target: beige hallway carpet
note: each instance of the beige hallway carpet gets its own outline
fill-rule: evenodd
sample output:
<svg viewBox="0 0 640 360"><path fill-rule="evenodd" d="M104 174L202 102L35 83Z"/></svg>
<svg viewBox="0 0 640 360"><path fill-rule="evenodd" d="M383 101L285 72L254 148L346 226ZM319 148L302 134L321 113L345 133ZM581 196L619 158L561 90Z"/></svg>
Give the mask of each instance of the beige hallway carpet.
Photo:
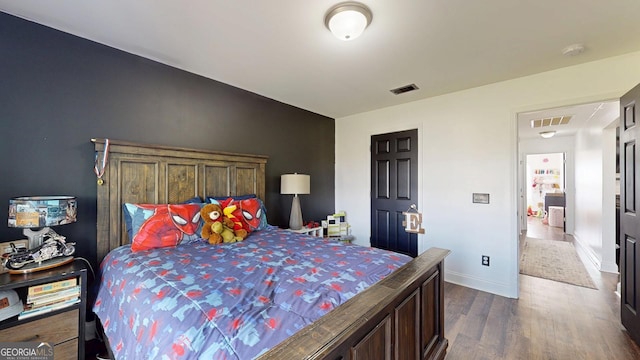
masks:
<svg viewBox="0 0 640 360"><path fill-rule="evenodd" d="M597 288L579 257L573 243L563 241L526 238L523 247L520 262L520 273L523 274L595 289Z"/></svg>

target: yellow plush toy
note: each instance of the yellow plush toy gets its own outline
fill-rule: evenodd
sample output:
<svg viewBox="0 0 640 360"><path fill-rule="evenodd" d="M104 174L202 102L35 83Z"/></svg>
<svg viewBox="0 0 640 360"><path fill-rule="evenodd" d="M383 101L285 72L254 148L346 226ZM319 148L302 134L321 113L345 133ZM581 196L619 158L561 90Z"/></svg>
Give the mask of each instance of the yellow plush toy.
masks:
<svg viewBox="0 0 640 360"><path fill-rule="evenodd" d="M225 225L231 228L235 236L238 240L236 241L242 241L248 236L248 232L244 229L240 215L236 217L236 213L241 213L241 210L235 204L231 204L232 199L228 199L222 202L223 220L225 221ZM227 224L227 220L231 222Z"/></svg>
<svg viewBox="0 0 640 360"><path fill-rule="evenodd" d="M234 230L234 221L226 216L225 216L221 207L217 204L205 204L200 211L201 217L205 223L204 223L201 234L203 238L208 240L210 244L215 244L235 242L244 240L242 236L238 236Z"/></svg>
<svg viewBox="0 0 640 360"><path fill-rule="evenodd" d="M224 243L230 243L244 240L241 237L237 236L231 228L221 222L214 222L211 226L213 232L219 234L220 234Z"/></svg>

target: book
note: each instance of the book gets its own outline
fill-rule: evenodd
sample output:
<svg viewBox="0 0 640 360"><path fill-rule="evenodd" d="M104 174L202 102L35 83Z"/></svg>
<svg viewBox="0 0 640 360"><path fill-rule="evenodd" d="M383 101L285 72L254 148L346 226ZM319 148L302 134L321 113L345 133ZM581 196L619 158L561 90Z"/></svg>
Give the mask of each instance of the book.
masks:
<svg viewBox="0 0 640 360"><path fill-rule="evenodd" d="M34 309L28 309L21 312L18 316L18 320L24 319L43 314L71 306L80 302L80 298L75 298L77 299L73 299L56 303L51 305L41 307Z"/></svg>
<svg viewBox="0 0 640 360"><path fill-rule="evenodd" d="M77 296L69 296L64 298L63 298L53 301L36 304L27 304L22 308L25 310L33 310L53 305L71 300L75 300L80 298Z"/></svg>
<svg viewBox="0 0 640 360"><path fill-rule="evenodd" d="M29 296L28 294L26 301L28 303L40 303L48 301L53 300L59 299L73 294L78 295L80 294L80 285L75 286L70 288L64 289L58 291L43 293L35 295Z"/></svg>
<svg viewBox="0 0 640 360"><path fill-rule="evenodd" d="M28 296L32 296L47 293L53 292L73 287L78 285L77 278L73 278L67 279L54 282L33 286L28 287Z"/></svg>
<svg viewBox="0 0 640 360"><path fill-rule="evenodd" d="M47 296L41 296L35 299L31 299L27 298L27 306L31 308L35 308L56 303L72 299L78 298L80 295L80 286L61 291L52 293Z"/></svg>

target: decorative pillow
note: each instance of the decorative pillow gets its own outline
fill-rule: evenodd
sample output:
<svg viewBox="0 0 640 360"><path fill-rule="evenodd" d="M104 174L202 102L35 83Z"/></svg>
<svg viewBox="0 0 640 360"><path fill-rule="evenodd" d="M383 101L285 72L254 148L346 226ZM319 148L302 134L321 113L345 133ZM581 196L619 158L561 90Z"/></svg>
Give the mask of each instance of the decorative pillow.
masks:
<svg viewBox="0 0 640 360"><path fill-rule="evenodd" d="M221 204L224 201L230 198L234 200L234 202L242 211L243 218L247 221L252 231L265 229L268 226L266 214L266 209L261 199L254 194L249 194L247 195L243 195L228 197L207 197L206 200L209 203ZM256 201L258 205L256 207Z"/></svg>
<svg viewBox="0 0 640 360"><path fill-rule="evenodd" d="M185 242L190 242L199 239L201 223L200 218L200 212L201 204L138 204L124 203L123 208L124 220L131 244L131 248L133 252L164 247L172 247Z"/></svg>
<svg viewBox="0 0 640 360"><path fill-rule="evenodd" d="M248 199L257 198L257 194L244 194L246 195L226 196L212 196L206 197L206 202L211 202L211 200L215 200L219 202L227 199L230 198L234 200L241 200Z"/></svg>
<svg viewBox="0 0 640 360"><path fill-rule="evenodd" d="M189 199L183 202L184 204L188 204L193 203L202 204L203 202L203 201L199 196L195 196L195 197Z"/></svg>

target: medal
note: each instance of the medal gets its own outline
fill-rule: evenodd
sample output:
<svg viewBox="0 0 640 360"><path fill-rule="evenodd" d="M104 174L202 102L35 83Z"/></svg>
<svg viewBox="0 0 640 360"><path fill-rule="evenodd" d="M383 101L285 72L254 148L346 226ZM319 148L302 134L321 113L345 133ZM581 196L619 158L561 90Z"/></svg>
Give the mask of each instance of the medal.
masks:
<svg viewBox="0 0 640 360"><path fill-rule="evenodd" d="M98 153L96 150L95 156L94 171L97 177L97 185L101 186L104 184L104 180L101 178L103 177L108 160L109 143L109 139L105 139L105 145L103 155L100 163L99 164Z"/></svg>

